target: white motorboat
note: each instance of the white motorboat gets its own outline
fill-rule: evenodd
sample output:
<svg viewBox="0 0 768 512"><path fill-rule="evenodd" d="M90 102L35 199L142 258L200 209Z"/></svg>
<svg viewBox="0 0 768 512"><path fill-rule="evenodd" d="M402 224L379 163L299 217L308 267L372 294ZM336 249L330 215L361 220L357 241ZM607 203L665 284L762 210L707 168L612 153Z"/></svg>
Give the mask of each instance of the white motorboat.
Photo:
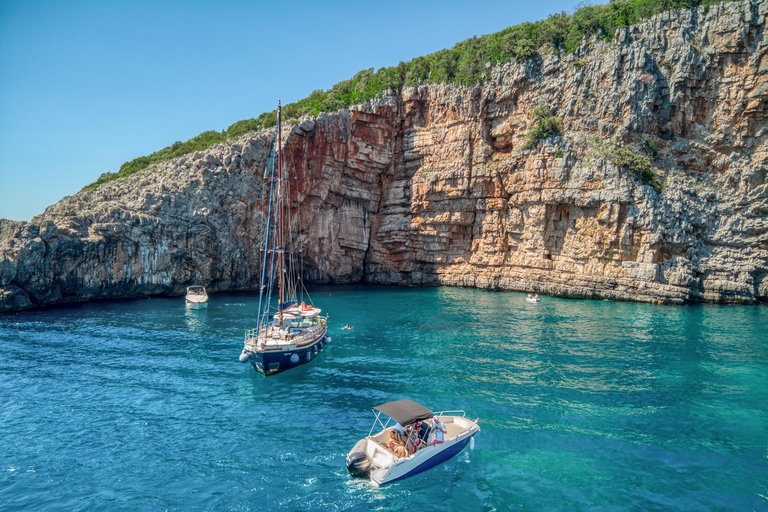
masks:
<svg viewBox="0 0 768 512"><path fill-rule="evenodd" d="M349 453L346 460L348 471L355 477L368 478L377 485L383 485L418 474L448 460L462 451L467 444L473 446L475 433L479 431L478 420L470 420L463 411L446 411L435 413L423 406L406 398L374 407L375 421L368 436L358 441ZM389 445L391 431L398 429L398 423L405 432L405 453L400 449L401 455L396 455ZM438 418L445 428L444 443L432 444L435 438L434 418ZM377 433L373 434L378 424L383 429ZM388 417L387 422L382 422L381 415ZM391 420L397 423L390 426Z"/></svg>
<svg viewBox="0 0 768 512"><path fill-rule="evenodd" d="M205 287L201 286L188 286L186 292L185 301L187 309L202 309L208 307L208 296Z"/></svg>

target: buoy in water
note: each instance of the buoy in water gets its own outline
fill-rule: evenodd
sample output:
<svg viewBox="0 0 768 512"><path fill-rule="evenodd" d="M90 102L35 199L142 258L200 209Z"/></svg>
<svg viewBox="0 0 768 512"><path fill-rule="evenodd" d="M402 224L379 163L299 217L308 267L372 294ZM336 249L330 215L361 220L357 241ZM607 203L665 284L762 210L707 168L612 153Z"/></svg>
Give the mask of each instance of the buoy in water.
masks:
<svg viewBox="0 0 768 512"><path fill-rule="evenodd" d="M316 344L313 348L313 352L316 353L318 352L318 348Z"/></svg>
<svg viewBox="0 0 768 512"><path fill-rule="evenodd" d="M474 450L475 446L475 442L474 437L473 435L470 439L470 450Z"/></svg>
<svg viewBox="0 0 768 512"><path fill-rule="evenodd" d="M293 364L297 364L298 363L300 358L299 357L296 353L292 354L290 358L290 362Z"/></svg>
<svg viewBox="0 0 768 512"><path fill-rule="evenodd" d="M306 355L306 359L308 362L311 361L312 353L311 351L308 351Z"/></svg>
<svg viewBox="0 0 768 512"><path fill-rule="evenodd" d="M326 344L331 342L331 337L327 336L325 336L325 342Z"/></svg>
<svg viewBox="0 0 768 512"><path fill-rule="evenodd" d="M247 362L249 360L249 356L248 352L244 351L240 354L239 359L239 361L243 363Z"/></svg>

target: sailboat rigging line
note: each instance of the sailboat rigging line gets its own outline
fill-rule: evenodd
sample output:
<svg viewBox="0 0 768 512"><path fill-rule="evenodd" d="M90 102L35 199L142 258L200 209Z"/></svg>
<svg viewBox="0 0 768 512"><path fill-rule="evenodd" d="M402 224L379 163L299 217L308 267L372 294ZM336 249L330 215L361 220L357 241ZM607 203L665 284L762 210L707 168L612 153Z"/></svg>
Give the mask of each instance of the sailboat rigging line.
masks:
<svg viewBox="0 0 768 512"><path fill-rule="evenodd" d="M278 305L279 325L282 330L283 324L284 292L284 264L285 266L283 247L284 249L283 217L285 213L283 205L283 181L282 166L283 162L282 151L281 114L281 103L278 102L277 114L278 122L278 150L277 154L278 174L278 207L279 213L277 218L278 222L278 245L281 250L279 260L279 300Z"/></svg>
<svg viewBox="0 0 768 512"><path fill-rule="evenodd" d="M300 299L303 303L304 301L303 267L304 263L301 237L303 210L301 207L301 203L299 196L298 171L294 175L296 195L296 213L295 217L296 223L296 237L295 241L298 255L294 255L294 262L295 264L298 258L298 265L294 265L294 271L296 275L296 279L295 282L298 289L298 283L301 283L301 289L297 291L300 293Z"/></svg>
<svg viewBox="0 0 768 512"><path fill-rule="evenodd" d="M308 289L307 291L302 279L301 288L302 286L302 301L303 299L303 293L306 292L307 294L307 299L312 306L314 307L314 303L312 301L310 295L309 297Z"/></svg>
<svg viewBox="0 0 768 512"><path fill-rule="evenodd" d="M260 329L262 321L262 311L265 277L269 251L265 249L269 246L271 220L273 197L272 191L272 186L270 185L268 218L264 236L264 248L265 246L264 257L262 267L262 271L259 301L259 304L257 312L257 325ZM274 158L271 163L272 165L271 172L270 183L274 181ZM273 150L277 139L277 132L273 141ZM265 168L265 177L267 172Z"/></svg>
<svg viewBox="0 0 768 512"><path fill-rule="evenodd" d="M277 256L277 253L280 248L277 245L277 237L273 236L272 239L272 244L270 264L269 282L269 286L267 298L267 306L265 312L265 321L269 321L269 313L271 310L271 301L274 284L275 260ZM279 187L278 190L278 198L274 205L275 210L276 222L279 222ZM271 188L274 188L274 179L271 184ZM272 214L270 211L270 218ZM280 306L278 303L278 310Z"/></svg>
<svg viewBox="0 0 768 512"><path fill-rule="evenodd" d="M298 269L296 251L292 250L288 252L291 263L288 267L290 274L288 281L289 293L289 297L296 297L297 287L300 280L300 276L298 273ZM294 229L288 229L288 245L292 248L296 246L296 240L293 233ZM298 227L295 214L289 221L290 226L294 228Z"/></svg>

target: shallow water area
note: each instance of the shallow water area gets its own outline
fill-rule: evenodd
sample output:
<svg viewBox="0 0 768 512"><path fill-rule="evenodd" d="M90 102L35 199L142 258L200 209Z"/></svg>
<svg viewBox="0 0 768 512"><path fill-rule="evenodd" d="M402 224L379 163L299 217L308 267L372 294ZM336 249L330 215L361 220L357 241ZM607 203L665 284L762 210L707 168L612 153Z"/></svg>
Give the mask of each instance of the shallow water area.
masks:
<svg viewBox="0 0 768 512"><path fill-rule="evenodd" d="M331 342L312 363L266 379L238 361L245 330L255 327L256 294L211 294L208 310L185 310L183 297L96 302L0 316L0 502L2 510L287 510L347 511L366 510L768 510L768 306L697 305L674 307L542 297L541 304L526 303L524 294L448 288L351 287L315 288L311 299L329 315ZM347 475L344 456L373 424L372 406L406 397L437 410L460 409L481 420L474 451L466 449L448 462L412 478L380 488Z"/></svg>

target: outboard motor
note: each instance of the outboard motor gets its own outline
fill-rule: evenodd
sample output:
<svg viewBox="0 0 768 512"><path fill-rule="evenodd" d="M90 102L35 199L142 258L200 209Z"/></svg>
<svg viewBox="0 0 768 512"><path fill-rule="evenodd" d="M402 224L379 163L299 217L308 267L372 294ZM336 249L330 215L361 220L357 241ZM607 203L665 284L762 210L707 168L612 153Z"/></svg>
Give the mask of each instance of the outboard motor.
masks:
<svg viewBox="0 0 768 512"><path fill-rule="evenodd" d="M352 452L347 457L347 469L352 476L359 478L368 478L371 466L371 462L366 453L364 452Z"/></svg>

